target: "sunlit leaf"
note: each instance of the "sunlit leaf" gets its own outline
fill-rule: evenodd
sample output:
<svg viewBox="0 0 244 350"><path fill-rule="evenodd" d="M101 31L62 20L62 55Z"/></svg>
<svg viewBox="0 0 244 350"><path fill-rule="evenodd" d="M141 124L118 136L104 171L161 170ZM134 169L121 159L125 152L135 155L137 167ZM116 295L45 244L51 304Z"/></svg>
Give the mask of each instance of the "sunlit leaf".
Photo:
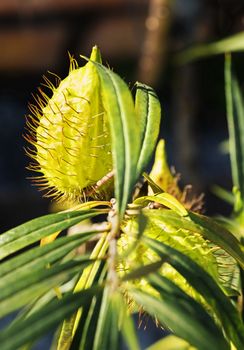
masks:
<svg viewBox="0 0 244 350"><path fill-rule="evenodd" d="M140 137L140 155L138 160L137 169L137 177L139 177L146 168L151 158L153 151L155 147L159 132L160 123L161 115L161 110L160 103L156 94L154 90L150 87L144 84L137 82L136 85L136 93L135 108L138 126L139 133Z"/></svg>
<svg viewBox="0 0 244 350"><path fill-rule="evenodd" d="M38 241L44 237L56 232L62 230L66 229L86 219L96 216L100 214L106 213L106 210L100 210L93 209L89 210L79 211L52 214L41 217L30 221L17 227L10 230L0 235L0 260L25 247L33 243Z"/></svg>
<svg viewBox="0 0 244 350"><path fill-rule="evenodd" d="M189 343L182 339L174 335L170 335L158 341L152 345L148 348L145 350L195 350L197 349L189 344Z"/></svg>
<svg viewBox="0 0 244 350"><path fill-rule="evenodd" d="M141 197L135 200L134 203L137 204L142 204L150 202L155 202L163 205L173 210L179 214L181 216L187 216L188 214L187 210L184 207L176 198L168 193L164 192L165 193L161 193L154 195L156 196L147 196Z"/></svg>
<svg viewBox="0 0 244 350"><path fill-rule="evenodd" d="M137 123L133 99L130 91L126 84L118 75L102 65L94 62L101 80L102 95L104 107L108 115L110 126L112 142L112 149L113 163L115 171L115 190L118 208L121 216L122 217L125 211L127 203L131 195L131 191L137 179L136 171L139 154L139 135L137 131Z"/></svg>

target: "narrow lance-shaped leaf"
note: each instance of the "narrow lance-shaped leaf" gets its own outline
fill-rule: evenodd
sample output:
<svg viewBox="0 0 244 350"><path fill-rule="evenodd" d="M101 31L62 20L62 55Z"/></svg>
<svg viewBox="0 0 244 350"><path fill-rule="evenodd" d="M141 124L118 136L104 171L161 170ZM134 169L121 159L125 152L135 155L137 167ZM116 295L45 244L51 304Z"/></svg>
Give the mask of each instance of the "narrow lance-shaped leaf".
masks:
<svg viewBox="0 0 244 350"><path fill-rule="evenodd" d="M88 240L96 234L97 234L97 230L96 232L92 232L73 235L73 236L64 237L60 238L53 242L47 245L43 246L38 246L33 248L14 257L9 259L5 262L1 263L0 274L0 286L6 277L9 278L12 276L13 280L17 278L19 272L26 270L26 271L33 270L36 268L42 268L54 263L55 263L62 258L67 254L80 245Z"/></svg>
<svg viewBox="0 0 244 350"><path fill-rule="evenodd" d="M52 214L41 217L30 221L17 227L10 230L0 235L0 260L25 247L33 243L38 241L42 238L58 231L66 229L84 220L107 212L106 210L98 210L92 209L90 210L78 211Z"/></svg>
<svg viewBox="0 0 244 350"><path fill-rule="evenodd" d="M70 350L75 350L78 348L81 350L91 349L93 347L94 335L96 331L98 316L100 311L101 305L102 295L100 294L93 297L90 304L83 307L82 310L80 319L73 338ZM98 272L96 280L98 285L104 284L106 279L107 271L107 267L105 263L102 269Z"/></svg>
<svg viewBox="0 0 244 350"><path fill-rule="evenodd" d="M218 224L215 220L208 217L196 213L190 212L189 216L193 223L194 222L197 232L198 232L211 241L215 243L221 247L228 252L231 256L235 258L243 268L244 266L244 255L241 244L233 234L222 226Z"/></svg>
<svg viewBox="0 0 244 350"><path fill-rule="evenodd" d="M214 321L202 306L192 298L185 293L176 285L171 281L164 277L157 274L151 274L148 278L150 283L160 294L163 301L167 303L173 308L175 307L175 316L177 313L184 324L185 330L181 333L176 333L194 345L199 349L203 349L216 348L217 344L221 348L227 348L229 347L225 339L221 330L217 326ZM173 320L173 326L176 330L178 326Z"/></svg>
<svg viewBox="0 0 244 350"><path fill-rule="evenodd" d="M176 55L175 59L176 63L181 64L185 64L192 61L214 55L223 54L226 52L233 52L244 51L244 32L241 32L215 42L203 45L199 45L191 47Z"/></svg>
<svg viewBox="0 0 244 350"><path fill-rule="evenodd" d="M97 294L101 292L101 288L95 287L78 293L66 295L60 300L56 300L52 301L47 305L33 314L25 320L22 320L11 327L1 332L0 335L1 350L14 350L19 349L23 345L30 341L37 339L42 335L47 333L59 324L63 319L68 317L80 307L89 303L94 294Z"/></svg>
<svg viewBox="0 0 244 350"><path fill-rule="evenodd" d="M226 102L227 116L229 135L229 144L231 164L232 176L234 186L240 191L242 202L244 199L244 111L243 98L240 89L239 85L235 77L232 77L231 58L231 54L226 54L225 59L225 86ZM234 208L237 210L243 208Z"/></svg>
<svg viewBox="0 0 244 350"><path fill-rule="evenodd" d="M110 322L111 318L110 301L109 288L105 288L103 294L100 310L98 318L97 326L94 338L94 343L93 348L94 350L105 349L105 345L109 339L105 339L109 337L108 327L112 326ZM113 328L117 328L115 324Z"/></svg>
<svg viewBox="0 0 244 350"><path fill-rule="evenodd" d="M156 94L154 90L150 87L144 84L137 82L136 87L135 110L137 118L138 124L138 132L140 129L140 155L138 160L137 169L137 177L139 177L146 168L150 160L158 138L160 124L161 114L161 110L160 103Z"/></svg>
<svg viewBox="0 0 244 350"><path fill-rule="evenodd" d="M161 324L168 327L177 335L187 340L193 345L197 345L197 349L202 350L217 349L219 345L221 349L229 350L230 348L219 330L215 327L213 328L215 332L211 333L206 324L203 325L196 316L193 307L189 302L187 303L178 296L179 298L173 297L169 294L167 295L167 299L157 298L145 292L138 290L133 290L130 294L137 303L143 307L143 309L153 317L156 317ZM205 321L203 318L201 321ZM204 314L206 317L206 312Z"/></svg>
<svg viewBox="0 0 244 350"><path fill-rule="evenodd" d="M0 307L0 317L20 308L37 297L39 297L52 288L57 286L72 278L92 262L91 260L86 259L83 261L69 261L60 265L55 265L49 268L44 268L26 271L21 271L16 278L15 283L7 283L7 276L5 285L1 286Z"/></svg>
<svg viewBox="0 0 244 350"><path fill-rule="evenodd" d="M135 328L133 321L130 315L128 310L128 306L125 304L123 296L118 292L117 292L112 295L112 312L117 314L118 326L118 327L122 334L124 341L127 345L129 350L140 350L139 345Z"/></svg>
<svg viewBox="0 0 244 350"><path fill-rule="evenodd" d="M96 330L94 343L93 350L108 349L119 349L119 335L121 331L125 342L130 350L139 350L139 346L133 323L128 313L127 307L124 303L123 298L119 292L111 293L108 288L104 290L104 294L102 303L99 315L97 328Z"/></svg>
<svg viewBox="0 0 244 350"><path fill-rule="evenodd" d="M156 202L165 206L173 210L181 216L187 216L188 214L187 210L184 207L175 197L168 193L164 192L165 193L161 193L154 196L147 196L141 197L135 200L134 203L137 204L141 204L149 202Z"/></svg>
<svg viewBox="0 0 244 350"><path fill-rule="evenodd" d="M139 153L139 134L137 130L137 122L135 112L134 104L131 93L123 80L116 74L99 63L93 62L96 66L101 80L101 87L104 107L108 115L111 133L112 143L112 153L115 172L115 192L121 218L123 216L127 203L131 194L131 191L136 181L136 170Z"/></svg>
<svg viewBox="0 0 244 350"><path fill-rule="evenodd" d="M64 320L61 330L58 343L58 349L62 350L63 348L67 347L71 344L72 340L77 328L82 314L81 310L78 310L70 319ZM84 289L90 288L94 284L97 274L99 274L99 269L101 264L101 260L97 260L95 263L88 267L83 271L74 288L74 292L78 292ZM107 252L108 242L104 234L97 243L90 256L91 259L96 259L103 258Z"/></svg>
<svg viewBox="0 0 244 350"><path fill-rule="evenodd" d="M143 239L148 246L155 251L158 255L164 259L167 257L167 262L175 268L189 283L197 291L201 294L220 320L223 327L226 333L233 342L237 348L241 348L244 342L244 326L237 310L228 298L223 292L210 275L206 272L197 264L187 256L172 248L162 243L144 236Z"/></svg>

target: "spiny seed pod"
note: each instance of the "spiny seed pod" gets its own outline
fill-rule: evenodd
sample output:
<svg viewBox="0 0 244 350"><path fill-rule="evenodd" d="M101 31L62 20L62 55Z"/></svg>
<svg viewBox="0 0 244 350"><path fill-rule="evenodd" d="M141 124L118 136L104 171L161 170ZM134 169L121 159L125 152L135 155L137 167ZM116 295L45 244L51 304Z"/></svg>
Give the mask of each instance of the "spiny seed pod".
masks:
<svg viewBox="0 0 244 350"><path fill-rule="evenodd" d="M32 115L27 118L27 127L29 132L25 139L35 147L27 150L28 154L35 162L28 168L42 174L33 180L43 189L47 191L45 196L53 196L58 199L63 198L75 201L95 193L92 189L96 187L96 183L112 171L111 143L109 125L107 115L103 105L100 80L96 67L92 61L101 63L101 57L98 48L94 46L89 62L82 67L78 67L77 62L71 58L70 71L68 76L56 88L46 79L47 84L53 92L51 99L41 90L41 98L37 99L38 107L31 105Z"/></svg>
<svg viewBox="0 0 244 350"><path fill-rule="evenodd" d="M179 229L177 230L164 222L151 216L149 209L147 217L148 220L143 235L164 243L176 249L185 254L195 261L217 281L217 283L221 283L221 277L219 274L217 261L211 244L203 238L200 234L191 232L184 229ZM126 255L126 251L132 247L135 243L136 238L138 234L138 218L132 218L123 224L122 228L123 232L118 240L118 253L121 258L117 267L119 273L122 278L125 273L130 272L143 265L146 265L158 261L158 257L156 253L142 243L140 243L131 251L129 255ZM200 302L204 301L201 297L173 267L165 262L159 270L159 273L171 280L175 283L187 293L196 299ZM139 279L134 282L136 286L145 290L154 295L155 291L145 279ZM132 308L136 306L131 302Z"/></svg>

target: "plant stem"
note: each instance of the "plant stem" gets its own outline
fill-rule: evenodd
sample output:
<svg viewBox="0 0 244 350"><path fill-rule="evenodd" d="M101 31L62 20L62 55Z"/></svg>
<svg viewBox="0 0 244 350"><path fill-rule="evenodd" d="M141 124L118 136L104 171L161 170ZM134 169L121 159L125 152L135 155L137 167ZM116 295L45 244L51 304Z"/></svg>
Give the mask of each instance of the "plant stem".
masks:
<svg viewBox="0 0 244 350"><path fill-rule="evenodd" d="M111 199L112 208L111 209L108 216L108 220L111 224L111 230L108 237L109 245L108 269L108 281L110 288L111 292L113 292L117 290L118 284L118 277L116 269L117 257L117 240L120 226L119 225L119 217L117 211L117 204L115 199Z"/></svg>

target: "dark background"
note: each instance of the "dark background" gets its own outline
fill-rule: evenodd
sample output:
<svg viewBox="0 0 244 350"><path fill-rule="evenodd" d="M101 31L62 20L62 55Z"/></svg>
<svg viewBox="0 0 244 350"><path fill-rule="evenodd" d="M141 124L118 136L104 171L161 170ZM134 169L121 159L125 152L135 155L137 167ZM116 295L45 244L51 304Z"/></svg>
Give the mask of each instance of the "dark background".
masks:
<svg viewBox="0 0 244 350"><path fill-rule="evenodd" d="M26 178L31 175L25 168L28 162L23 149L25 143L22 135L24 131L25 117L28 112L28 102L33 102L32 93L36 93L44 75L49 71L54 72L63 78L67 75L69 66L68 52L74 55L82 66L79 54L89 55L92 46L96 44L100 47L104 61L129 83L133 84L137 80L147 83L155 88L161 100L163 112L161 136L165 138L170 162L182 176L182 184L192 184L198 193L206 191L206 209L209 214L228 213L229 208L211 193L212 184L217 184L231 190L231 183L229 157L220 150L220 144L228 138L226 122L224 92L223 56L213 57L180 67L173 64L175 54L188 46L213 41L244 30L244 5L243 0L109 0L0 0L0 194L0 232L12 227L38 215L47 213L50 205ZM234 64L239 80L243 82L243 54L234 54Z"/></svg>

